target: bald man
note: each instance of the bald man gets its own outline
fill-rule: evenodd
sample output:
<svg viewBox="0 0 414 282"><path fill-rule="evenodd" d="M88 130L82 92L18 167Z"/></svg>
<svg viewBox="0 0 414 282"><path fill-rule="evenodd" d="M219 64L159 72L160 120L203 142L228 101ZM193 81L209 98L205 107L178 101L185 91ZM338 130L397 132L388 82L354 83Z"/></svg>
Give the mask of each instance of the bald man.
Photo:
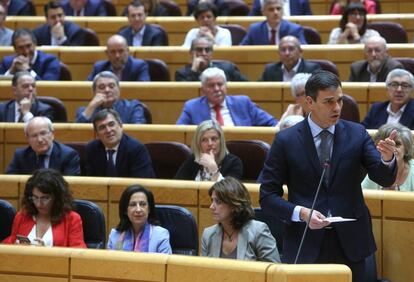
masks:
<svg viewBox="0 0 414 282"><path fill-rule="evenodd" d="M96 62L92 71L88 77L88 81L92 81L95 75L103 71L110 71L114 73L121 81L150 81L149 69L147 64L144 60L136 59L129 55L129 48L127 44L126 40L123 36L117 35L113 35L108 39L107 44L107 48L106 53L108 57L108 60L105 60Z"/></svg>

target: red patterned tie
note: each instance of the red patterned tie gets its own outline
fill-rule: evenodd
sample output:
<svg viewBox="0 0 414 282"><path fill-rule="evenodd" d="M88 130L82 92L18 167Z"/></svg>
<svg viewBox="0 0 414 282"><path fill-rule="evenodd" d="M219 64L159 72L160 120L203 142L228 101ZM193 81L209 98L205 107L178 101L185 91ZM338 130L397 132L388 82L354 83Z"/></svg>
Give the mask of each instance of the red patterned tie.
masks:
<svg viewBox="0 0 414 282"><path fill-rule="evenodd" d="M271 29L270 45L275 45L276 43L276 31L275 29Z"/></svg>
<svg viewBox="0 0 414 282"><path fill-rule="evenodd" d="M216 113L216 119L218 123L222 126L224 125L224 121L221 113L221 106L220 104L216 104L214 107L214 109Z"/></svg>

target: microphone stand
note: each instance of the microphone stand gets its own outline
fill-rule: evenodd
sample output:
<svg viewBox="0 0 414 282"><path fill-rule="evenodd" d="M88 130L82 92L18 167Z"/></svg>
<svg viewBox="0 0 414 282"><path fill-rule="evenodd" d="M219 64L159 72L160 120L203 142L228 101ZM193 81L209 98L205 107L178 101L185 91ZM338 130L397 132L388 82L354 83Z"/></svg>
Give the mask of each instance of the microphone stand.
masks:
<svg viewBox="0 0 414 282"><path fill-rule="evenodd" d="M326 160L323 165L323 169L322 174L320 178L316 193L313 201L308 219L306 221L306 226L301 239L297 254L296 255L294 262L294 264L297 264L298 259L302 248L303 244L310 222L314 209L315 204L321 187L323 179L327 169L329 166L329 160Z"/></svg>

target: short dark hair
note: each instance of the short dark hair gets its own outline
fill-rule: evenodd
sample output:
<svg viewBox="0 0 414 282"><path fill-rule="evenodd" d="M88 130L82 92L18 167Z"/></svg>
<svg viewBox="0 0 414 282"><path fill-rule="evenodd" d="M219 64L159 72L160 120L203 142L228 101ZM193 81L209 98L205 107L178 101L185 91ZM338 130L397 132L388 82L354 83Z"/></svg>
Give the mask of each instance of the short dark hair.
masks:
<svg viewBox="0 0 414 282"><path fill-rule="evenodd" d="M63 12L64 11L63 7L59 1L55 0L52 0L50 1L46 4L44 6L44 14L47 19L48 11L51 9L55 9L62 8Z"/></svg>
<svg viewBox="0 0 414 282"><path fill-rule="evenodd" d="M12 86L17 86L17 83L20 77L25 76L32 76L30 72L26 71L20 71L16 72L13 76L12 81Z"/></svg>
<svg viewBox="0 0 414 282"><path fill-rule="evenodd" d="M314 72L307 82L306 81L305 90L306 96L310 96L315 102L316 100L320 90L333 89L337 89L337 88L342 86L339 77L333 73L325 70L319 70L315 72Z"/></svg>
<svg viewBox="0 0 414 282"><path fill-rule="evenodd" d="M51 223L56 224L60 222L66 214L73 210L73 199L69 189L68 183L64 179L59 171L52 169L40 169L35 171L31 177L28 180L26 184L22 201L22 207L29 215L36 215L38 212L32 200L33 193L33 189L36 188L41 192L52 196L53 202L51 210Z"/></svg>
<svg viewBox="0 0 414 282"><path fill-rule="evenodd" d="M24 28L20 28L16 30L15 30L12 36L12 43L13 47L16 47L15 44L16 39L26 35L30 36L33 43L37 45L37 40L34 34L30 29Z"/></svg>
<svg viewBox="0 0 414 282"><path fill-rule="evenodd" d="M121 126L122 122L121 118L119 114L116 110L110 108L106 108L104 109L103 109L98 112L93 116L92 121L94 128L95 131L97 131L96 124L97 122L105 119L108 115L112 115L115 119Z"/></svg>
<svg viewBox="0 0 414 282"><path fill-rule="evenodd" d="M342 16L339 25L341 29L342 33L345 29L346 25L348 22L348 17L351 12L356 11L357 11L362 14L364 19L363 24L361 27L358 31L358 32L362 37L365 33L367 28L367 19L366 14L367 16L367 11L364 6L360 3L350 3L350 4L346 6L342 14Z"/></svg>
<svg viewBox="0 0 414 282"><path fill-rule="evenodd" d="M199 15L205 12L210 11L213 13L214 18L217 18L218 14L218 10L216 6L212 3L208 2L200 2L202 3L198 3L194 9L194 18L197 19Z"/></svg>
<svg viewBox="0 0 414 282"><path fill-rule="evenodd" d="M249 193L247 189L242 182L235 178L229 176L224 179L215 183L209 190L210 198L214 190L218 199L224 203L228 205L233 209L231 222L233 227L237 230L241 229L245 223L254 218L254 212L251 201Z"/></svg>
<svg viewBox="0 0 414 282"><path fill-rule="evenodd" d="M145 8L144 4L139 0L135 0L131 1L128 5L126 9L125 15L128 16L128 11L129 7L133 7L136 8L143 7Z"/></svg>
<svg viewBox="0 0 414 282"><path fill-rule="evenodd" d="M119 205L119 215L120 221L116 228L117 231L122 232L128 230L132 225L128 217L127 212L128 207L131 196L135 193L140 192L144 193L146 195L148 203L148 223L155 225L159 225L158 218L155 209L155 202L154 197L152 192L142 186L137 184L138 185L132 185L127 187L123 192L120 198Z"/></svg>

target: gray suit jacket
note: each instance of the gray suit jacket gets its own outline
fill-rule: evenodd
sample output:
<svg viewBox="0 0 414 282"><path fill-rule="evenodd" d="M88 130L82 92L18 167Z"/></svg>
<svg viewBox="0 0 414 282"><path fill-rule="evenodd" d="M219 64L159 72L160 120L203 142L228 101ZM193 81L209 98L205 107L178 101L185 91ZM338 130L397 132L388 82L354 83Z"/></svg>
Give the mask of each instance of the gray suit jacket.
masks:
<svg viewBox="0 0 414 282"><path fill-rule="evenodd" d="M280 258L276 243L276 241L272 235L267 225L262 222L254 220L250 220L243 226L238 235L237 248L237 259L248 260L266 261L275 262L280 262ZM204 230L202 238L202 256L215 257L220 257L223 234L221 226L222 225L216 224L209 227Z"/></svg>
<svg viewBox="0 0 414 282"><path fill-rule="evenodd" d="M350 76L349 81L354 82L370 82L370 74L367 70L368 62L364 60L360 61L356 61L351 64L351 72ZM376 82L385 82L387 76L390 71L397 68L404 69L403 65L400 62L388 57L385 61L377 75Z"/></svg>

